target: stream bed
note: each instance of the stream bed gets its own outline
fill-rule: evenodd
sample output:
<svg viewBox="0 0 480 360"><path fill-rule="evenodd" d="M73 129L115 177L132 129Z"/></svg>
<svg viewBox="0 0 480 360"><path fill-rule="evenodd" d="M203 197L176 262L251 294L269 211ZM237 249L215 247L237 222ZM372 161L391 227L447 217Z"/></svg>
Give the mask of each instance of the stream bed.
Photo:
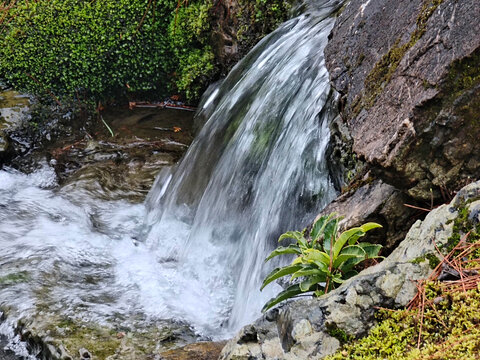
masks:
<svg viewBox="0 0 480 360"><path fill-rule="evenodd" d="M8 166L0 169L0 303L0 309L5 319L0 327L0 346L28 358L27 348L38 356L62 356L62 346L75 355L82 346L100 358L115 355L123 358L141 359L145 356L196 341L200 338L191 326L166 314L153 295L145 303L139 302L138 287L122 269L127 268L134 270L146 263L138 263L139 258L129 258L138 251L136 236L141 230L147 211L143 202L158 172L175 164L188 147L192 139L193 113L173 110L139 109L131 110L115 108L104 111L103 117L114 133L114 138L103 132L86 136L75 142L55 142L35 157L35 166L26 174ZM28 118L28 98L12 91L0 92L0 110L5 127L14 125ZM150 267L145 279L156 277L154 267ZM1 359L13 356L11 352L0 353ZM146 254L145 262L155 261Z"/></svg>

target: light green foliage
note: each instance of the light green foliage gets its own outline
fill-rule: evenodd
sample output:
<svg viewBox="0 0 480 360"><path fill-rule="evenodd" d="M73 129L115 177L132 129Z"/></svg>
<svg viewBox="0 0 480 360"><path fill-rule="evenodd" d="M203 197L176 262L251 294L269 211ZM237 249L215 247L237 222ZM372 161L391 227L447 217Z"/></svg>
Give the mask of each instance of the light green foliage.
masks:
<svg viewBox="0 0 480 360"><path fill-rule="evenodd" d="M169 36L172 46L172 50L177 60L177 65L175 69L175 77L176 85L179 91L184 93L188 99L198 100L204 90L213 76L215 71L214 62L215 57L209 43L209 39L211 27L209 20L209 12L213 3L211 0L196 2L190 2L188 6L180 7L175 17L171 21L169 27Z"/></svg>
<svg viewBox="0 0 480 360"><path fill-rule="evenodd" d="M176 3L172 0L157 0L155 9L144 0L92 1L74 0L20 1L9 10L7 25L2 28L0 52L0 77L4 77L19 89L36 94L52 93L59 97L104 99L124 94L128 91L138 93L166 90L167 76L173 60L169 54L169 42L165 34Z"/></svg>
<svg viewBox="0 0 480 360"><path fill-rule="evenodd" d="M124 96L136 98L161 97L179 92L190 102L195 102L206 88L220 73L217 56L212 49L212 28L214 19L214 0L193 0L181 3L179 8L177 0L92 0L41 0L35 1L17 0L13 6L3 9L0 15L0 78L4 78L17 89L45 98L74 99L82 101L118 99ZM254 18L249 11L244 23L249 29L249 40L242 43L240 47L248 49L266 33L272 31L287 15L285 1L242 0L242 5L255 13Z"/></svg>
<svg viewBox="0 0 480 360"><path fill-rule="evenodd" d="M286 247L281 246L276 249L267 257L266 261L280 255L293 254L298 255L290 265L274 269L264 280L261 289L273 281L291 274L291 281L299 279L301 280L290 286L276 297L267 302L263 309L265 311L282 301L305 292L313 292L318 297L342 284L345 280L357 274L355 267L364 260L377 258L382 246L363 242L358 244L357 240L371 230L382 226L376 223L367 223L359 227L355 227L338 234L338 224L341 219L334 213L327 216L322 216L314 223L310 233L305 228L302 232L292 231L282 234L279 239L279 243L286 239L292 239L296 242Z"/></svg>
<svg viewBox="0 0 480 360"><path fill-rule="evenodd" d="M406 360L427 359L443 360L450 359L478 359L480 352L480 288L468 291L451 294L441 294L432 282L427 290L426 295L429 300L437 299L436 303L425 309L420 347L417 348L420 328L418 318L418 311L386 311L381 314L383 320L371 330L368 336L355 342L349 344L335 354L327 358L328 360L355 359L369 360L378 359Z"/></svg>

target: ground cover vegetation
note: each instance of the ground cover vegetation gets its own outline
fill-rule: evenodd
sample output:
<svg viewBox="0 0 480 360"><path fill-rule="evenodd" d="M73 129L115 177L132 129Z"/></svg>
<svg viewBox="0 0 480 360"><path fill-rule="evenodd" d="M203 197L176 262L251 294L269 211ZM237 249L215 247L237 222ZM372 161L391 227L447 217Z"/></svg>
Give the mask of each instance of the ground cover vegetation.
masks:
<svg viewBox="0 0 480 360"><path fill-rule="evenodd" d="M104 1L68 0L7 0L0 3L0 76L18 90L59 101L63 99L105 101L122 98L156 98L179 93L190 103L196 102L205 88L219 77L218 55L213 51L211 32L216 25L214 13L226 0L108 0ZM258 29L256 38L249 37L250 46L288 17L289 2L284 0L265 1L261 0L241 0L253 15L247 18ZM249 26L245 21L242 31Z"/></svg>

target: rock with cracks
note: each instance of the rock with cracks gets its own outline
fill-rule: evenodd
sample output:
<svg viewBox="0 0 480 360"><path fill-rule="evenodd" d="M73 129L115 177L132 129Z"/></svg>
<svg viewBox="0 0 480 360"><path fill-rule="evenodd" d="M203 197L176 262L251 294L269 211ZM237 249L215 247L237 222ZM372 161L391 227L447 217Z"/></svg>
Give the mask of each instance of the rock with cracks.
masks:
<svg viewBox="0 0 480 360"><path fill-rule="evenodd" d="M461 188L465 183L480 176L480 129L478 118L480 111L480 16L480 2L473 0L400 1L396 0L351 0L338 18L325 51L327 67L331 75L332 84L341 94L341 115L351 134L354 153L368 162L383 180L406 192L415 199L430 200L432 188L434 198L445 198L445 193Z"/></svg>

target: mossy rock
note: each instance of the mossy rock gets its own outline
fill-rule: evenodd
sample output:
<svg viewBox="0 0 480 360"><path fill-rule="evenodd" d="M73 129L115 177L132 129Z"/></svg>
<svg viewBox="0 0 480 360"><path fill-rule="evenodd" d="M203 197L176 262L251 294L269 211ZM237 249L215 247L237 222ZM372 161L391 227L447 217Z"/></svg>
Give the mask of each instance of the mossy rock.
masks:
<svg viewBox="0 0 480 360"><path fill-rule="evenodd" d="M427 289L427 299L437 302L433 308L429 308L425 311L423 325L419 336L420 328L418 324L418 312L405 311L383 311L380 316L381 320L379 324L372 329L367 337L350 343L333 355L326 358L326 360L355 359L388 359L410 360L423 359L459 359L472 360L477 359L480 352L480 316L480 288L471 290L465 293L460 292L455 294L442 296L433 283Z"/></svg>
<svg viewBox="0 0 480 360"><path fill-rule="evenodd" d="M326 49L326 61L334 86L342 95L341 115L349 129L353 140L353 152L367 163L382 180L406 192L417 201L430 202L432 198L437 203L448 201L451 195L471 180L480 178L480 146L476 140L480 135L478 120L480 89L479 66L480 39L476 34L478 29L471 25L480 14L480 4L472 0L467 0L460 3L437 0L416 0L406 3L390 0L371 2L354 0L349 2L337 21ZM442 45L448 42L448 49Z"/></svg>
<svg viewBox="0 0 480 360"><path fill-rule="evenodd" d="M50 359L81 359L81 352L88 351L95 360L114 360L118 359L127 360L143 360L152 359L160 353L176 348L197 340L191 329L184 325L165 322L146 324L141 327L133 328L126 326L107 324L98 324L69 317L61 317L51 314L44 310L33 319L20 322L18 329L31 348L41 350L40 355Z"/></svg>

